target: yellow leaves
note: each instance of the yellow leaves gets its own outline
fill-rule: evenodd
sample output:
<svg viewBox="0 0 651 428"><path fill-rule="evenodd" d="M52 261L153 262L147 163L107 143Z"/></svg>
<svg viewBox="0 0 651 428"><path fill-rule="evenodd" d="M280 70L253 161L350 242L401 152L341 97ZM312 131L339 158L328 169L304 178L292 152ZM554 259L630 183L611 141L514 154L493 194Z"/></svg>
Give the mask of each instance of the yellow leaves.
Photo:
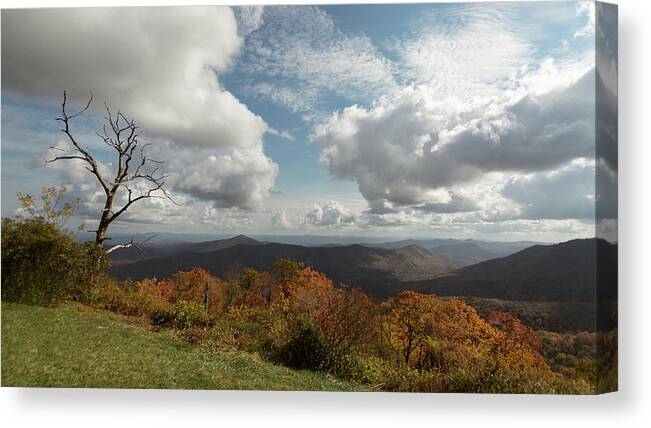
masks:
<svg viewBox="0 0 651 428"><path fill-rule="evenodd" d="M60 229L71 219L80 202L78 198L72 201L63 202L67 191L66 187L54 186L44 187L41 194L38 198L28 194L20 192L16 194L22 212L18 214L19 219L26 216L33 219L40 220L53 225Z"/></svg>
<svg viewBox="0 0 651 428"><path fill-rule="evenodd" d="M492 317L494 323L508 327L508 332L497 330L479 317L475 310L458 300L443 300L431 295L424 295L408 291L401 293L384 305L384 314L382 324L384 338L395 352L398 359L408 366L421 370L435 370L448 373L460 372L473 373L480 373L487 367L493 367L497 370L513 371L521 375L537 377L552 375L541 355L529 344L536 342L528 336L535 333L519 322L516 317L497 314Z"/></svg>

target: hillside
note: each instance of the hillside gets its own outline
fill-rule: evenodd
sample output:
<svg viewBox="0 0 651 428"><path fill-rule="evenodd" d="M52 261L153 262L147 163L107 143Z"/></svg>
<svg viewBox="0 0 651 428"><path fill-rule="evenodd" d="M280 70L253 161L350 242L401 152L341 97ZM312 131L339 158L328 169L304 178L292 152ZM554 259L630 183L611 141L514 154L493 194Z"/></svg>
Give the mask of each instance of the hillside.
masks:
<svg viewBox="0 0 651 428"><path fill-rule="evenodd" d="M476 263L500 257L500 255L482 248L474 242L457 242L459 243L454 243L442 245L435 248L435 251L448 257L462 261L468 264Z"/></svg>
<svg viewBox="0 0 651 428"><path fill-rule="evenodd" d="M314 390L345 391L364 390L360 385L339 380L329 375L306 371L296 371L264 361L256 355L242 352L217 353L202 352L166 333L153 333L143 327L126 324L122 317L106 312L98 312L80 305L68 305L52 308L2 303L2 387L85 387L118 388L278 390Z"/></svg>
<svg viewBox="0 0 651 428"><path fill-rule="evenodd" d="M178 249L171 255L143 260L125 264L115 264L110 271L116 277L122 279L126 278L139 279L155 276L159 278L168 277L180 270L188 270L195 266L201 266L218 276L222 276L232 268L248 266L260 270L271 270L275 261L282 258L287 258L302 262L324 273L336 282L344 282L352 286L359 287L371 295L382 296L392 295L402 281L414 281L433 277L462 266L460 262L414 245L396 249L374 248L358 245L352 245L336 247L309 247L272 243L266 243L252 240L247 243L241 243L212 251L198 251L196 246ZM205 248L207 243L202 243L200 248ZM210 245L220 246L217 241Z"/></svg>
<svg viewBox="0 0 651 428"><path fill-rule="evenodd" d="M364 245L384 248L395 249L407 246L417 245L429 250L433 250L442 255L464 262L464 264L470 264L510 255L529 247L540 244L539 242L527 241L499 242L495 241L483 241L471 239L460 240L458 239L409 239L405 240L392 241L375 244L370 243Z"/></svg>
<svg viewBox="0 0 651 428"><path fill-rule="evenodd" d="M447 296L472 296L527 301L557 301L590 302L595 301L597 294L601 300L613 300L617 298L617 246L603 240L589 239L578 239L554 245L536 245L509 256L480 263L462 268L449 274L430 280L410 282L405 284L405 288ZM601 270L597 276L597 264Z"/></svg>
<svg viewBox="0 0 651 428"><path fill-rule="evenodd" d="M527 325L537 330L543 330L557 332L597 331L597 319L594 302L550 302L546 301L538 302L505 300L490 298L484 298L468 296L462 297L455 296L443 298L448 299L456 298L460 299L473 308L483 317L492 311L508 312L514 314ZM601 329L610 330L617 327L617 301L607 301L597 305Z"/></svg>
<svg viewBox="0 0 651 428"><path fill-rule="evenodd" d="M232 238L199 242L192 242L182 241L150 244L146 243L140 245L140 248L132 247L124 249L111 253L111 258L114 265L125 264L155 258L171 256L177 254L195 252L201 253L225 249L237 245L259 245L263 243L243 235L238 235Z"/></svg>

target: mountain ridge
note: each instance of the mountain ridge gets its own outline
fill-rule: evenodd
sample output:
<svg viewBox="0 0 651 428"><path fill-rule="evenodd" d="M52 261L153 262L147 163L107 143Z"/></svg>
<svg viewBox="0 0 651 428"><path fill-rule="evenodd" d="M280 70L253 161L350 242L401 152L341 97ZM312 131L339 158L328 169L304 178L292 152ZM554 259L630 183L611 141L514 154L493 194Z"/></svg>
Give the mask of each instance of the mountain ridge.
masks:
<svg viewBox="0 0 651 428"><path fill-rule="evenodd" d="M617 246L602 239L589 238L573 240L551 245L535 245L508 256L470 265L429 280L407 282L404 286L421 292L432 293L443 296L470 296L521 301L593 301L597 299L610 300L617 298Z"/></svg>
<svg viewBox="0 0 651 428"><path fill-rule="evenodd" d="M206 244L185 246L175 252L161 256L114 264L109 271L119 279L129 278L137 280L149 277L168 277L180 270L188 270L196 266L201 266L218 276L223 276L231 269L241 267L251 267L258 270L271 270L275 261L282 258L287 258L302 262L329 276L336 283L342 282L351 286L360 287L371 295L380 296L390 295L403 281L431 278L444 272L461 267L462 263L418 246L403 247L398 249L375 248L356 244L334 247L306 247L298 245L260 242L247 237L236 239L210 241Z"/></svg>

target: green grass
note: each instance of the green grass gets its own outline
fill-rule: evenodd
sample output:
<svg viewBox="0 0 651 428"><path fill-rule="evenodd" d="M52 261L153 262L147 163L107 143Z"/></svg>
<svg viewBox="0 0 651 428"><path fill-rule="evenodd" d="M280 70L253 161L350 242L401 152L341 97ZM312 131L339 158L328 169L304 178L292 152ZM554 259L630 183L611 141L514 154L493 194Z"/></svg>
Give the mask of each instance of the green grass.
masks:
<svg viewBox="0 0 651 428"><path fill-rule="evenodd" d="M296 371L267 362L254 354L242 353L209 353L200 351L164 332L151 332L142 327L128 324L119 316L110 313L94 311L81 305L67 304L54 308L2 303L2 386L44 387L153 388L187 389L319 390L338 391L364 390L360 385L339 380L329 375L305 371Z"/></svg>

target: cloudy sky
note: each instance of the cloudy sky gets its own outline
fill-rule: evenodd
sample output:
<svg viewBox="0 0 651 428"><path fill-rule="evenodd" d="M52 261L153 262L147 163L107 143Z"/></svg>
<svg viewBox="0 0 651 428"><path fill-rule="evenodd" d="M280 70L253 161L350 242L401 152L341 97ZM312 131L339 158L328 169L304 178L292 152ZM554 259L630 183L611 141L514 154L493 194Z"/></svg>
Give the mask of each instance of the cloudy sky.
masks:
<svg viewBox="0 0 651 428"><path fill-rule="evenodd" d="M113 155L94 133L101 125L103 101L137 120L144 141L152 143L152 156L165 161L169 189L178 205L157 199L133 206L113 231L146 231L344 234L394 236L469 237L500 240L529 239L555 241L594 235L595 163L595 11L592 3L574 2L261 7L113 8L2 11L2 216L14 216L16 191L37 193L43 185L64 184L83 202L78 215L91 226L100 211L102 194L91 175L73 161L43 164L65 141L55 120L64 88L76 105L83 105L91 89L96 99L89 113L75 122L73 130L109 172Z"/></svg>

